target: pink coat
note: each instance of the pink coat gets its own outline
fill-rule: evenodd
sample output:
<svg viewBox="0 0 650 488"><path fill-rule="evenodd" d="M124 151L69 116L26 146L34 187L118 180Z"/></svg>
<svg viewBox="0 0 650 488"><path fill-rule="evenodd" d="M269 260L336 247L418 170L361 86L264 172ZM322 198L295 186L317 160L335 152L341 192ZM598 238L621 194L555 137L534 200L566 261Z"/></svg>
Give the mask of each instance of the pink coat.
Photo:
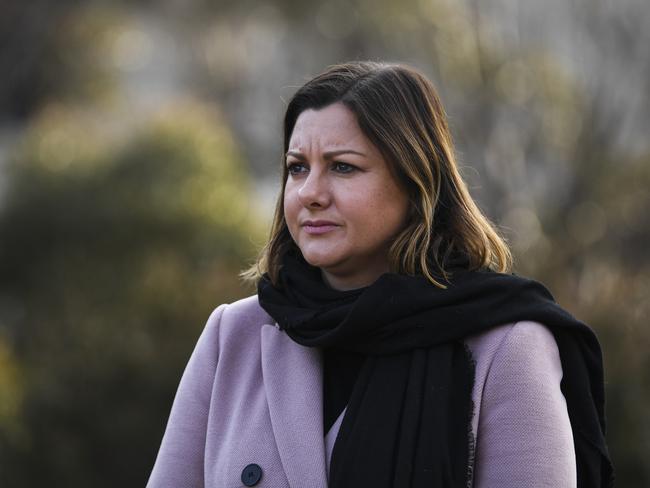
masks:
<svg viewBox="0 0 650 488"><path fill-rule="evenodd" d="M332 449L343 415L338 419L328 433L323 432L322 367L320 350L295 344L259 305L257 297L252 296L231 304L219 306L211 315L181 379L158 455L147 488L243 487L242 472L253 463L253 478L262 476L254 486L280 488L326 488ZM562 370L557 346L552 334L544 325L529 321L501 325L466 340L477 364L473 397L475 409L472 425L476 441L474 473L474 488L576 487L576 469L573 439L564 396L560 389Z"/></svg>

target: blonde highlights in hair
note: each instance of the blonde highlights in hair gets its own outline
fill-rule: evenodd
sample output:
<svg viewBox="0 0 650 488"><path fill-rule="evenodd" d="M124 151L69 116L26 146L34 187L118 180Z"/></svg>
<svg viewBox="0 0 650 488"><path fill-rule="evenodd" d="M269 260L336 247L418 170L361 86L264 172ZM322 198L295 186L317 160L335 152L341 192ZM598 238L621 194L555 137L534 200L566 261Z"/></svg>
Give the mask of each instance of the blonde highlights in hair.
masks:
<svg viewBox="0 0 650 488"><path fill-rule="evenodd" d="M421 274L438 287L444 288L443 279L450 277L444 265L452 253L466 256L470 270L485 267L501 272L509 272L512 266L512 255L505 241L477 206L458 170L453 143L445 112L433 84L423 75L411 67L399 64L368 62L352 62L331 66L300 88L289 102L284 119L284 151L285 155L298 116L306 109L319 109L339 101L355 114L362 132L381 151L393 174L408 194L410 203L408 219L404 228L395 238L389 249L389 265L392 272L413 275ZM283 255L289 250L297 248L288 230L284 214L284 188L288 175L283 156L282 186L276 206L269 239L261 251L255 264L240 275L246 280L256 282L265 272L276 285Z"/></svg>

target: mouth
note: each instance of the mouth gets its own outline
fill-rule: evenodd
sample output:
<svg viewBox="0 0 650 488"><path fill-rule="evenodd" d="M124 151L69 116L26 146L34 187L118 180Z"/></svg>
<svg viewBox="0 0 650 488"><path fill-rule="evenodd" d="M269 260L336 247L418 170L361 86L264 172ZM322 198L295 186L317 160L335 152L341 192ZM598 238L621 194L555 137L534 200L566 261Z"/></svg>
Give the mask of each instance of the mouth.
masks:
<svg viewBox="0 0 650 488"><path fill-rule="evenodd" d="M325 234L334 230L340 226L332 222L328 221L305 221L302 225L303 228L308 234L315 235Z"/></svg>

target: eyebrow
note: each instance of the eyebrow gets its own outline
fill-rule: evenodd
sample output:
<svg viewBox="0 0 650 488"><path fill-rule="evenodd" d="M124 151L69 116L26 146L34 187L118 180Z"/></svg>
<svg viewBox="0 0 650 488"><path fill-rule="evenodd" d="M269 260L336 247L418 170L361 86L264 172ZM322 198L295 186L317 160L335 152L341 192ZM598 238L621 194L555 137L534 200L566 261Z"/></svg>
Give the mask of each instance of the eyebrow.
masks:
<svg viewBox="0 0 650 488"><path fill-rule="evenodd" d="M365 154L351 149L342 149L340 150L330 151L323 153L324 158L329 159L339 155L348 153L349 154L354 154L359 155L365 157ZM288 151L286 156L293 156L304 160L305 158L303 154L299 152L293 151Z"/></svg>

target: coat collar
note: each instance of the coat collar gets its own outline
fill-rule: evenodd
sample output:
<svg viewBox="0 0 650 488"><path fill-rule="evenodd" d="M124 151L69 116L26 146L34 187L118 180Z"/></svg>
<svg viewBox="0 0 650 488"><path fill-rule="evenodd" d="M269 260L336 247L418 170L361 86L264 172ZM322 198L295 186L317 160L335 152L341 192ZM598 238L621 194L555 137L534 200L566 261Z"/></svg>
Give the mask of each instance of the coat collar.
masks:
<svg viewBox="0 0 650 488"><path fill-rule="evenodd" d="M261 355L262 371L274 436L276 440L282 464L290 486L327 487L327 474L326 455L323 426L322 369L322 359L320 351L316 348L309 348L297 344L275 325L267 324L261 327Z"/></svg>

